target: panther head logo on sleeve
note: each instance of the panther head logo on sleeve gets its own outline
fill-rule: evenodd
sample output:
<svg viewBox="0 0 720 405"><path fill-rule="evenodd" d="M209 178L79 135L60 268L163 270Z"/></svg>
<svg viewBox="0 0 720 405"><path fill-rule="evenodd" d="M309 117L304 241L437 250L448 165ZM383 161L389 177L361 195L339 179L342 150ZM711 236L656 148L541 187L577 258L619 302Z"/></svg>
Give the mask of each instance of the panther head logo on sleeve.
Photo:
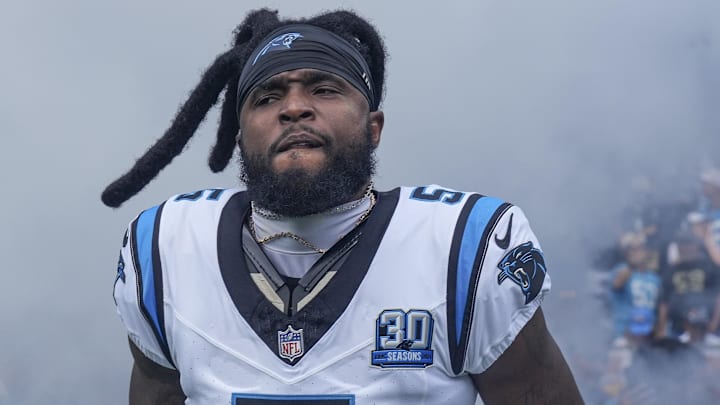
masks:
<svg viewBox="0 0 720 405"><path fill-rule="evenodd" d="M525 305L533 300L538 294L542 286L546 273L546 269L544 259L542 252L534 247L531 240L514 248L507 253L498 264L500 271L498 275L498 284L501 284L505 279L509 279L520 286L522 291L525 296Z"/></svg>

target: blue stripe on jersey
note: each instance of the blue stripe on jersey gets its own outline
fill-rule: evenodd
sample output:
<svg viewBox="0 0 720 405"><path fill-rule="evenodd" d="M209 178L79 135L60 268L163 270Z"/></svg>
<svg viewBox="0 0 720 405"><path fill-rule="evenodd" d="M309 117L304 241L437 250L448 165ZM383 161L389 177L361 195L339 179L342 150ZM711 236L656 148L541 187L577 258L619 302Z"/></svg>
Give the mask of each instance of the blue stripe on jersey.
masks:
<svg viewBox="0 0 720 405"><path fill-rule="evenodd" d="M162 337L162 344L166 344L166 338L162 332L158 312L156 297L155 278L153 260L153 243L155 228L156 217L160 206L156 206L141 213L138 219L135 236L137 248L137 255L141 272L142 280L142 304L145 310L150 317L156 332L158 336Z"/></svg>
<svg viewBox="0 0 720 405"><path fill-rule="evenodd" d="M456 337L457 344L459 344L461 339L465 310L468 299L471 278L476 257L483 254L479 249L481 242L482 236L491 218L496 211L505 201L492 197L482 197L476 201L468 217L464 231L460 248L457 269L455 306L456 310L455 315Z"/></svg>

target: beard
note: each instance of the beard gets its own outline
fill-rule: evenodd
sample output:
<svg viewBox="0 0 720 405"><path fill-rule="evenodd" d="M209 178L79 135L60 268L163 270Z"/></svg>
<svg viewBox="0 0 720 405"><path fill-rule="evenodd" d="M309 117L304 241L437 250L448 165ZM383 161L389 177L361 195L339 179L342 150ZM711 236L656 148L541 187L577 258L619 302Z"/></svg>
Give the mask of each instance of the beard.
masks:
<svg viewBox="0 0 720 405"><path fill-rule="evenodd" d="M368 121L364 135L355 142L349 142L337 148L332 148L336 142L330 137L309 128L302 129L325 140L323 147L327 157L326 165L313 172L300 168L293 168L280 173L276 173L267 154L247 154L242 147L240 151L240 179L246 186L250 199L258 206L280 215L294 217L315 214L350 201L355 198L370 181L375 172L376 164L371 128Z"/></svg>

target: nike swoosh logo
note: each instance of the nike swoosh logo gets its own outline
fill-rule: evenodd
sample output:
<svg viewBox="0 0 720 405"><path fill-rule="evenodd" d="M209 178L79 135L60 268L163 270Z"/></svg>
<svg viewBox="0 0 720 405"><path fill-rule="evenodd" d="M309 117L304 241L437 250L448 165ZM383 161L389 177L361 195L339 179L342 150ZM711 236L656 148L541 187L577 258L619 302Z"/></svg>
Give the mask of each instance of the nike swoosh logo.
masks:
<svg viewBox="0 0 720 405"><path fill-rule="evenodd" d="M511 214L505 236L501 239L499 239L497 234L494 235L495 242L498 246L499 247L504 250L508 248L510 243L510 239L512 227L513 214Z"/></svg>

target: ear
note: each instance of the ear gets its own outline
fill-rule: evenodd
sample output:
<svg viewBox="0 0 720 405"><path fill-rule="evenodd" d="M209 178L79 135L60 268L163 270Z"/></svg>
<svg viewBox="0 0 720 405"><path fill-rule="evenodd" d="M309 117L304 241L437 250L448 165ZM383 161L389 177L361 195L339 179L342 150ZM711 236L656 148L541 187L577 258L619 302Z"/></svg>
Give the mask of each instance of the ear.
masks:
<svg viewBox="0 0 720 405"><path fill-rule="evenodd" d="M384 113L378 110L369 113L370 124L371 132L371 141L376 148L379 145L384 124Z"/></svg>
<svg viewBox="0 0 720 405"><path fill-rule="evenodd" d="M239 147L241 147L242 137L242 129L238 129L238 131L235 138L236 144Z"/></svg>

